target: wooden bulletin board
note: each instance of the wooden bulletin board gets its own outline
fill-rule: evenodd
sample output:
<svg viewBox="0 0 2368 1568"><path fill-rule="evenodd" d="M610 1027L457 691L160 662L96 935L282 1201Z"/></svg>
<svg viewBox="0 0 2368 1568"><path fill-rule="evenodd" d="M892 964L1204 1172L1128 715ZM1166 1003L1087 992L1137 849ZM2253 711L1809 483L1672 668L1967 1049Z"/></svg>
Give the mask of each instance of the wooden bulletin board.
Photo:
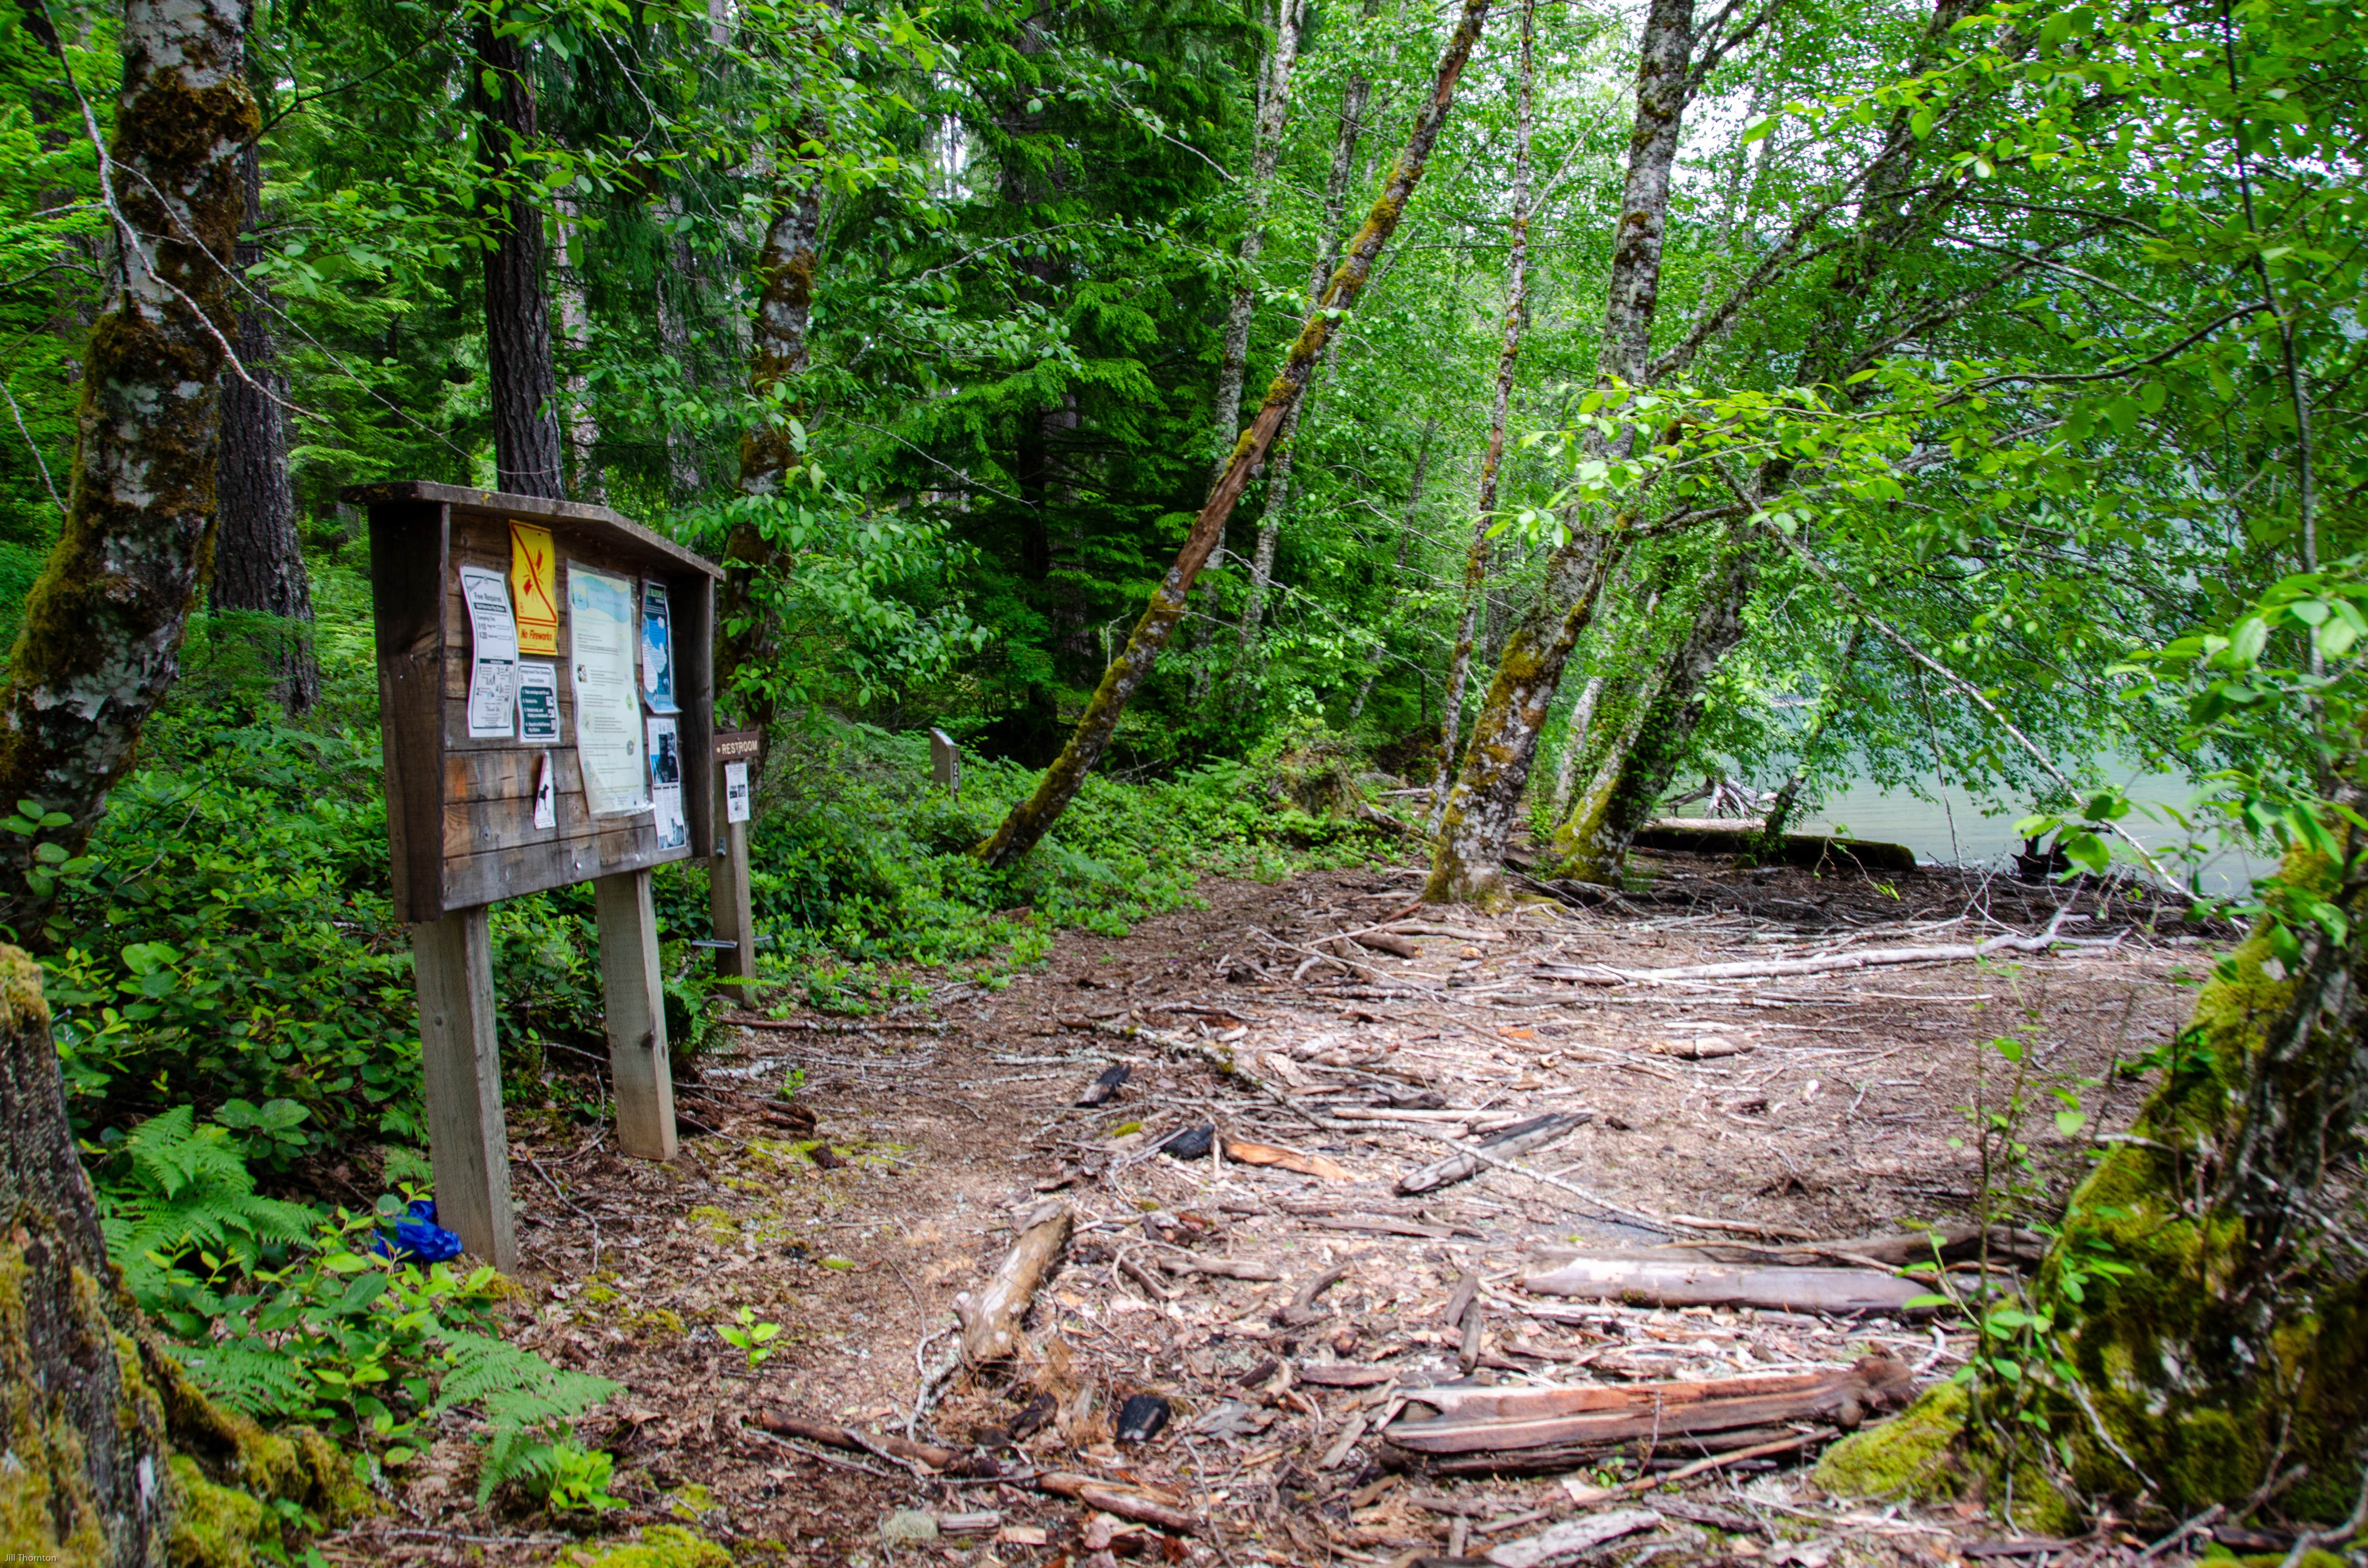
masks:
<svg viewBox="0 0 2368 1568"><path fill-rule="evenodd" d="M712 741L712 624L717 566L608 509L424 482L352 487L344 499L368 507L394 901L399 916L416 924L495 901L712 853L716 842L708 761ZM680 802L688 831L681 844L662 846L656 812L594 816L576 745L576 700L567 574L578 565L632 581L638 612L643 584L663 584L671 615ZM548 531L556 557L552 596L558 614L553 653L521 656L557 666L558 735L549 742L471 736L468 713L472 668L472 619L462 592L462 567L513 572L512 523ZM535 824L538 776L548 755L553 789L552 824Z"/></svg>

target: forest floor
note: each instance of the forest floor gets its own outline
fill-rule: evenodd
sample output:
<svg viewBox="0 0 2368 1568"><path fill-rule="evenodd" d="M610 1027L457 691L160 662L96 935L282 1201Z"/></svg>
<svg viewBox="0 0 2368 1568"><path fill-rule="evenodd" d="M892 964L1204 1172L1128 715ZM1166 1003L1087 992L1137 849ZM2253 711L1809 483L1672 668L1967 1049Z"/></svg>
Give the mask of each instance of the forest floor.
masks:
<svg viewBox="0 0 2368 1568"><path fill-rule="evenodd" d="M1697 1453L1672 1449L1555 1473L1453 1476L1383 1468L1380 1429L1411 1390L1446 1381L1603 1385L1834 1370L1882 1355L1930 1383L1962 1364L1968 1336L1948 1324L1736 1309L1635 1307L1515 1294L1545 1249L1868 1235L1971 1216L1984 1180L1966 1107L2003 1105L2013 1067L1988 1041L2024 1040L2028 1208L2060 1202L2097 1133L2126 1125L2138 1088L2094 1085L2171 1037L2210 955L2199 936L2121 898L1934 870L1892 877L1731 870L1677 854L1644 863L1645 891L1598 909L1538 900L1505 913L1410 908L1418 873L1388 867L1202 885L1204 906L1146 921L1121 939L1069 933L1043 969L996 991L964 983L871 1023L811 1017L732 1031L683 1088L684 1152L672 1166L626 1161L582 1129L513 1132L513 1181L526 1259L513 1338L626 1389L583 1433L616 1454L622 1509L590 1536L472 1507L472 1447L457 1429L399 1474L390 1510L322 1543L331 1561L591 1563L620 1530L680 1523L749 1562L839 1562L1406 1563L1452 1552L1519 1563L1524 1540L1604 1502L1604 1483ZM1805 1480L1823 1435L1783 1454L1734 1462L1619 1504L1653 1514L1590 1562L1937 1562L2017 1532L1969 1505L1926 1510L1821 1496ZM1201 1524L1172 1537L1018 1482L939 1476L892 1458L768 1434L757 1423L783 1414L900 1435L928 1392L915 1437L996 1452L1007 1475L1064 1471L1165 1490ZM1022 1218L1052 1200L1076 1216L1066 1261L1038 1295L1019 1364L932 1381L953 1345L953 1301L995 1270ZM2100 945L1777 977L1612 983L1608 971L1833 955L2042 931ZM1521 1163L1405 1199L1396 1180L1513 1117L1586 1110L1587 1123ZM1115 1412L1133 1393L1164 1395L1172 1419L1146 1443L1114 1441ZM781 1329L760 1366L718 1335L742 1310ZM928 1544L883 1547L882 1522L904 1509L952 1522ZM1345 963L1317 943L1386 923L1412 958L1349 947ZM777 1094L791 1073L829 1152L782 1123ZM2128 1536L2110 1527L2059 1552L2055 1563L2126 1557ZM1169 1133L1213 1121L1217 1152L1188 1161L1158 1147ZM1228 1141L1281 1148L1315 1175L1226 1157ZM2048 1089L2082 1083L2086 1125L2065 1136ZM1108 1105L1075 1107L1097 1074L1123 1062L1131 1076ZM1481 1303L1474 1341L1444 1312L1470 1275ZM1319 1300L1292 1310L1306 1287L1344 1267Z"/></svg>

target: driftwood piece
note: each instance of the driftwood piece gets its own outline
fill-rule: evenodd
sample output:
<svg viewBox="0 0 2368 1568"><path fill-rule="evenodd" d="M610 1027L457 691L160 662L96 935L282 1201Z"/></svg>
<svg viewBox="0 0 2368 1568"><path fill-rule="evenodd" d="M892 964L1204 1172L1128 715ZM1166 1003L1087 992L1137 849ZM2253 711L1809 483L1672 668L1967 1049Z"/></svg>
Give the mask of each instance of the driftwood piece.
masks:
<svg viewBox="0 0 2368 1568"><path fill-rule="evenodd" d="M1352 939L1358 944L1370 949L1384 952L1404 959L1413 959L1420 957L1420 949L1417 943L1404 937L1383 931L1371 931L1359 934Z"/></svg>
<svg viewBox="0 0 2368 1568"><path fill-rule="evenodd" d="M1408 1412L1428 1408L1439 1414L1427 1419L1401 1419L1383 1428L1383 1438L1400 1456L1526 1456L1571 1454L1640 1440L1661 1442L1705 1434L1767 1429L1778 1423L1811 1422L1850 1429L1879 1411L1904 1405L1915 1392L1907 1367L1889 1358L1870 1357L1845 1371L1640 1384L1627 1387L1436 1385L1411 1392Z"/></svg>
<svg viewBox="0 0 2368 1568"><path fill-rule="evenodd" d="M1395 1187L1400 1195L1417 1195L1471 1177L1490 1162L1483 1154L1507 1159L1555 1142L1592 1119L1592 1111L1550 1113L1517 1123L1475 1146L1481 1153L1460 1153L1401 1176Z"/></svg>
<svg viewBox="0 0 2368 1568"><path fill-rule="evenodd" d="M1039 1287L1058 1258L1071 1233L1073 1217L1066 1204L1053 1202L1041 1205L1021 1221L1019 1237L986 1287L974 1296L967 1291L957 1296L954 1308L962 1327L961 1358L964 1364L977 1367L1011 1355L1019 1348L1019 1328Z"/></svg>
<svg viewBox="0 0 2368 1568"><path fill-rule="evenodd" d="M1650 1508L1630 1508L1577 1517L1554 1525L1538 1534L1492 1547L1485 1560L1497 1568L1537 1568L1541 1564L1567 1558L1661 1523L1662 1516Z"/></svg>
<svg viewBox="0 0 2368 1568"><path fill-rule="evenodd" d="M1194 1256L1175 1256L1164 1255L1156 1259L1161 1268L1171 1273L1193 1273L1251 1281L1274 1281L1282 1278L1281 1271L1272 1265L1262 1261L1201 1257Z"/></svg>
<svg viewBox="0 0 2368 1568"><path fill-rule="evenodd" d="M1329 1363L1311 1362L1301 1365L1296 1373L1299 1381L1319 1387L1359 1388L1377 1386L1390 1381L1399 1374L1395 1369L1351 1363Z"/></svg>
<svg viewBox="0 0 2368 1568"><path fill-rule="evenodd" d="M1179 1533L1199 1533L1201 1523L1178 1504L1151 1494L1147 1489L1130 1488L1082 1475L1049 1471L1035 1477L1034 1484L1040 1489L1080 1502L1121 1517L1132 1519Z"/></svg>
<svg viewBox="0 0 2368 1568"><path fill-rule="evenodd" d="M2028 937L2004 937L1978 943L1913 948L1876 949L1810 958L1759 960L1634 970L1605 965L1574 966L1544 965L1535 971L1543 977L1603 984L1789 977L1900 965L1971 960L2006 951L2040 952L2056 946L2096 945L2048 935Z"/></svg>
<svg viewBox="0 0 2368 1568"><path fill-rule="evenodd" d="M1718 855L1740 854L1764 828L1764 823L1759 819L1665 818L1653 821L1637 832L1632 842L1634 848ZM1864 870L1914 871L1917 862L1912 850L1898 844L1788 831L1782 837L1781 858L1786 864L1811 868L1850 860Z"/></svg>
<svg viewBox="0 0 2368 1568"><path fill-rule="evenodd" d="M991 1474L997 1473L991 1461L948 1449L902 1437L777 1412L759 1412L751 1418L756 1426L776 1437L798 1438L848 1450L871 1453L940 1472Z"/></svg>
<svg viewBox="0 0 2368 1568"><path fill-rule="evenodd" d="M1740 1306L1816 1314L1867 1312L1903 1314L1909 1300L1930 1293L1929 1283L1874 1269L1723 1263L1645 1253L1601 1253L1564 1258L1545 1272L1524 1277L1520 1283L1524 1292L1665 1306Z"/></svg>
<svg viewBox="0 0 2368 1568"><path fill-rule="evenodd" d="M1277 1321L1288 1327L1304 1326L1329 1315L1329 1309L1316 1308L1314 1304L1318 1297L1347 1276L1352 1267L1352 1263L1341 1263L1308 1279L1294 1295L1293 1300L1278 1312Z"/></svg>

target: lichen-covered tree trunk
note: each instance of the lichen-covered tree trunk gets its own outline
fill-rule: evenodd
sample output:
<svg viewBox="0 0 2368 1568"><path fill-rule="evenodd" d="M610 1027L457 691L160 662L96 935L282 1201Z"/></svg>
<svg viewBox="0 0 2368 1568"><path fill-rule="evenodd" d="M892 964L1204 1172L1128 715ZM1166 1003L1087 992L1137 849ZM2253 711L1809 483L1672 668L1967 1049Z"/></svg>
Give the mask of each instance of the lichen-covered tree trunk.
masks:
<svg viewBox="0 0 2368 1568"><path fill-rule="evenodd" d="M90 339L78 415L77 449L65 523L30 594L11 658L0 747L0 796L65 815L68 824L39 836L76 849L104 810L107 792L131 765L142 722L176 680L186 626L213 540L222 372L234 320L222 259L233 256L245 210L238 153L256 136L256 112L243 73L244 5L235 0L129 0L120 34L123 67L114 138L101 174L116 232L112 278ZM34 841L18 836L0 859L0 920L23 941L34 938L50 897L34 879Z"/></svg>
<svg viewBox="0 0 2368 1568"><path fill-rule="evenodd" d="M235 258L244 280L236 302L235 350L250 379L225 378L222 389L221 442L217 464L218 518L210 600L215 610L250 611L274 618L267 655L276 672L279 700L291 717L309 710L318 697L320 676L311 636L313 612L298 530L283 407L288 382L271 328L268 286L254 269L263 257L257 232L262 223L260 148L250 141L239 157L244 216Z"/></svg>
<svg viewBox="0 0 2368 1568"><path fill-rule="evenodd" d="M575 200L564 198L556 202L559 278L557 302L561 339L572 356L581 354L589 345L591 326L581 269L569 256L571 247L582 255L583 231ZM572 370L565 379L570 410L564 438L569 483L575 498L598 504L605 500L605 485L599 465L599 426L586 395L585 376Z"/></svg>
<svg viewBox="0 0 2368 1568"><path fill-rule="evenodd" d="M1474 516L1464 565L1462 608L1444 689L1440 748L1432 778L1429 828L1436 834L1445 813L1473 650L1479 626L1489 562L1489 532L1493 526L1510 401L1527 310L1526 299L1532 113L1534 95L1535 0L1523 0L1515 110L1508 291L1490 421L1479 474Z"/></svg>
<svg viewBox="0 0 2368 1568"><path fill-rule="evenodd" d="M1241 402L1247 373L1248 341L1256 307L1256 291L1248 278L1264 249L1266 213L1288 113L1292 79L1304 12L1304 0L1277 0L1274 15L1274 39L1260 72L1258 116L1254 122L1252 153L1247 190L1248 222L1239 243L1238 261L1245 278L1231 293L1212 415L1216 453L1212 483L1221 482L1240 428Z"/></svg>
<svg viewBox="0 0 2368 1568"><path fill-rule="evenodd" d="M527 53L523 41L485 20L473 28L477 69L470 74L477 110L484 119L479 160L485 178L481 199L495 244L484 251L483 268L491 408L498 488L511 493L554 500L566 499L545 267L547 248L541 212L532 199L521 157L537 135L536 106L527 74Z"/></svg>
<svg viewBox="0 0 2368 1568"><path fill-rule="evenodd" d="M1502 856L1517 821L1539 737L1571 651L1591 619L1606 577L1616 563L1634 517L1623 512L1600 519L1576 510L1564 519L1570 537L1551 556L1538 597L1510 633L1477 718L1463 767L1438 821L1432 871L1422 895L1428 902L1493 902L1502 896ZM1645 379L1658 291L1672 175L1686 108L1695 88L1693 0L1652 0L1642 37L1626 176L1612 256L1598 374L1640 385Z"/></svg>
<svg viewBox="0 0 2368 1568"><path fill-rule="evenodd" d="M737 487L744 497L778 495L802 460L791 423L808 413L797 392L810 360L810 328L821 222L821 187L812 172L793 165L781 171L775 182L765 237L757 263L758 292L753 317L749 386L761 406L741 442ZM774 704L768 683L760 678L742 685L741 671L762 671L774 657L777 626L758 590L766 575L784 568L780 552L753 517L744 514L725 537L725 577L718 600L717 690L731 693L741 722L763 732L772 721Z"/></svg>
<svg viewBox="0 0 2368 1568"><path fill-rule="evenodd" d="M1565 742L1559 757L1552 800L1552 810L1557 819L1567 812L1575 783L1577 768L1586 751L1598 706L1606 683L1603 675L1594 675L1588 678L1566 722Z"/></svg>
<svg viewBox="0 0 2368 1568"><path fill-rule="evenodd" d="M1291 403L1301 395L1326 341L1359 297L1384 244L1404 215L1452 108L1458 79L1482 28L1490 0L1465 0L1457 26L1442 52L1433 84L1391 174L1315 310L1311 311L1256 417L1242 434L1181 548L1119 657L1110 664L1067 744L1030 796L975 852L988 866L1000 867L1027 853L1054 824L1106 747L1130 699L1148 676L1182 611L1193 582L1218 541L1249 478L1269 450Z"/></svg>
<svg viewBox="0 0 2368 1568"><path fill-rule="evenodd" d="M1635 834L1650 821L1707 710L1705 687L1725 655L1743 640L1745 610L1758 575L1758 555L1748 541L1729 541L1721 568L1713 574L1685 637L1668 659L1656 693L1622 737L1623 744L1610 761L1613 778L1609 789L1591 793L1557 830L1553 848L1562 875L1584 881L1615 883Z"/></svg>

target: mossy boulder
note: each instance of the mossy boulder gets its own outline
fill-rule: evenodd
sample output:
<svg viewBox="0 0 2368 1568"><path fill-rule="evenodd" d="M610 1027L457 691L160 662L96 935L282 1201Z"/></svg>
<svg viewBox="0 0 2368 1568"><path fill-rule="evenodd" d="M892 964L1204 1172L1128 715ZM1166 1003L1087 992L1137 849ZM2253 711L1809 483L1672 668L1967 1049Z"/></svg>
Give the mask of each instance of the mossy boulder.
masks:
<svg viewBox="0 0 2368 1568"><path fill-rule="evenodd" d="M1812 1482L1830 1494L1856 1499L1928 1502L1970 1498L1996 1507L2019 1528L2037 1534L2071 1534L2082 1512L2077 1503L2033 1464L2015 1465L2010 1484L2005 1465L1989 1454L1972 1426L1972 1400L1964 1386L1948 1382L1930 1390L1896 1418L1856 1432L1829 1448L1812 1471Z"/></svg>

